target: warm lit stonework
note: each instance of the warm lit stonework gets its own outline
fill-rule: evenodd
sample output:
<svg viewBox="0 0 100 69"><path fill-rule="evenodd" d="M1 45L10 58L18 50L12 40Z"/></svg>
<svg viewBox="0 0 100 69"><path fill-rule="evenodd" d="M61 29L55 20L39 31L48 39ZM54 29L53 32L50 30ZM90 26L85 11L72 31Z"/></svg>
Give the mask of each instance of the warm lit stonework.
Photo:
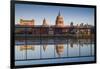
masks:
<svg viewBox="0 0 100 69"><path fill-rule="evenodd" d="M56 26L59 27L64 27L64 22L63 18L60 14L60 11L58 15L56 18Z"/></svg>
<svg viewBox="0 0 100 69"><path fill-rule="evenodd" d="M95 37L93 36L95 31L94 30L94 26L82 23L75 25L74 24L72 21L69 25L65 25L64 22L63 15L62 17L59 11L57 18L56 16L55 25L52 25L52 22L51 25L49 25L47 20L46 19L46 18L43 19L42 24L43 25L36 25L35 20L34 19L28 20L20 19L20 24L15 25L18 27L24 27L22 26L28 27L26 31L24 28L18 28L20 29L17 28L15 32L18 34L27 34L25 33L32 35L32 37L35 36L47 36L45 37L49 36L47 37L52 36L62 36L80 38L90 38L92 36L93 39Z"/></svg>
<svg viewBox="0 0 100 69"><path fill-rule="evenodd" d="M28 20L20 19L20 25L28 25L29 26L34 25L35 21L34 19L30 20Z"/></svg>

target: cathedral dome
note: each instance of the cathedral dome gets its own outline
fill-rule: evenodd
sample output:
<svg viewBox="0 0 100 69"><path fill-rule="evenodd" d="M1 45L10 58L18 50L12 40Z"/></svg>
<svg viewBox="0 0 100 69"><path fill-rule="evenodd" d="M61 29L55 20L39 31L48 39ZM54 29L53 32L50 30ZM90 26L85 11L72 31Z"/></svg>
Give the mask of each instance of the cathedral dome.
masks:
<svg viewBox="0 0 100 69"><path fill-rule="evenodd" d="M63 18L60 13L60 11L56 19L63 19Z"/></svg>
<svg viewBox="0 0 100 69"><path fill-rule="evenodd" d="M56 54L57 52L58 56L62 56L60 55L63 54L64 50L64 45L63 44L59 44L57 45L56 46Z"/></svg>
<svg viewBox="0 0 100 69"><path fill-rule="evenodd" d="M20 19L20 25L22 25L33 26L35 24L35 20L34 19L30 20L28 20Z"/></svg>
<svg viewBox="0 0 100 69"><path fill-rule="evenodd" d="M56 18L56 26L61 27L65 26L64 25L63 17L60 15L60 11L58 15Z"/></svg>

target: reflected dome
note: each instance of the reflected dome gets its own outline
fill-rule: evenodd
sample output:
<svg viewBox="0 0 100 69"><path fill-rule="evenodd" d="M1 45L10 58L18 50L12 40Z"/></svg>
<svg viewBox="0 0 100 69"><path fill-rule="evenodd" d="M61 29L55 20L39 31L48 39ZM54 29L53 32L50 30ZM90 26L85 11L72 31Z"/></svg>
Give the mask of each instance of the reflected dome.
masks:
<svg viewBox="0 0 100 69"><path fill-rule="evenodd" d="M61 55L64 51L64 45L63 44L59 44L57 45L56 46L56 52L60 57Z"/></svg>

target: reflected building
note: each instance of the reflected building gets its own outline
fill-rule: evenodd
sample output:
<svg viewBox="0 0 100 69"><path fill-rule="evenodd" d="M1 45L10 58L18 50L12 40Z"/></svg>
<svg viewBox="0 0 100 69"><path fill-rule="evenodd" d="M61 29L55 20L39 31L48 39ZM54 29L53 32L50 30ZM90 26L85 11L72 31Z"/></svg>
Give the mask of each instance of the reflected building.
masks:
<svg viewBox="0 0 100 69"><path fill-rule="evenodd" d="M80 39L77 40L77 39L72 40L74 39L70 39L69 41L68 39L68 42L62 44L61 42L61 44L57 44L49 45L48 43L46 45L45 43L42 45L38 45L40 46L36 45L34 47L34 43L33 45L23 45L15 46L15 52L20 54L16 54L19 56L16 56L16 59L20 59L20 57L23 58L23 56L27 59L33 58L33 60L35 56L38 55L38 59L43 58L53 58L68 57L74 57L79 56L77 57L82 56L89 56L94 55L94 46L92 42L90 41L92 40ZM34 57L29 57L32 56ZM49 46L48 48L48 44ZM31 56L28 56L29 55ZM27 57L29 58L26 58Z"/></svg>
<svg viewBox="0 0 100 69"><path fill-rule="evenodd" d="M77 44L77 39L70 39L68 42L69 45L72 49L74 46L74 44Z"/></svg>
<svg viewBox="0 0 100 69"><path fill-rule="evenodd" d="M25 45L27 46L24 45L22 46L20 46L20 51L22 51L26 50L24 51L29 50L33 50L34 51L35 50L35 46L31 45Z"/></svg>
<svg viewBox="0 0 100 69"><path fill-rule="evenodd" d="M59 44L55 46L56 48L55 47L56 51L56 52L59 57L63 54L64 50L64 44Z"/></svg>
<svg viewBox="0 0 100 69"><path fill-rule="evenodd" d="M46 51L47 47L47 45L43 45L43 50Z"/></svg>
<svg viewBox="0 0 100 69"><path fill-rule="evenodd" d="M75 43L71 42L70 44L71 48L73 48L73 44Z"/></svg>

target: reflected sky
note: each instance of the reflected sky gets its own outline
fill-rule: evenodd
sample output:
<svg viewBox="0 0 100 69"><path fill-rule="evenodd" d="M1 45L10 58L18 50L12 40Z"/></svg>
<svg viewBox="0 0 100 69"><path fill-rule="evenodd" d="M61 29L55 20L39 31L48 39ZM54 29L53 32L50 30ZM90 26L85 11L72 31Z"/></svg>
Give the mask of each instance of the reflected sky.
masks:
<svg viewBox="0 0 100 69"><path fill-rule="evenodd" d="M63 57L66 61L67 57L70 61L71 58L75 58L77 57L77 61L81 56L81 58L87 57L90 57L88 58L92 57L93 60L94 52L94 46L93 41L92 41L89 39L85 40L87 39L80 39L76 40L72 39L65 39L61 40L60 39L61 43L59 43L59 40L53 39L49 40L49 42L47 39L46 43L44 39L43 41L41 40L42 41L38 40L35 41L34 39L34 43L32 40L28 40L27 44L26 42L27 45L23 44L24 40L21 42L19 40L19 43L17 39L15 43L16 44L15 47L15 59L17 64L18 62L18 66L20 64L22 65L22 62L26 61L29 60L33 61L34 59L36 63L36 59L38 64L40 64L38 63L43 64L39 62L41 59L43 63L46 61L46 58L49 62L50 64L50 60L48 59L54 60L55 58L55 61L58 61L58 59L63 59ZM38 43L37 45L37 41L40 41L39 45ZM87 59L86 58L84 59L83 59L84 61L86 59L87 61ZM91 59L88 59L88 60L92 61L91 60ZM75 60L72 62L76 61L76 58ZM28 62L29 64L31 63L29 62ZM33 63L32 63L30 64L35 64ZM28 42L31 41L30 43ZM21 59L22 61L21 63ZM59 62L61 62L60 60Z"/></svg>

